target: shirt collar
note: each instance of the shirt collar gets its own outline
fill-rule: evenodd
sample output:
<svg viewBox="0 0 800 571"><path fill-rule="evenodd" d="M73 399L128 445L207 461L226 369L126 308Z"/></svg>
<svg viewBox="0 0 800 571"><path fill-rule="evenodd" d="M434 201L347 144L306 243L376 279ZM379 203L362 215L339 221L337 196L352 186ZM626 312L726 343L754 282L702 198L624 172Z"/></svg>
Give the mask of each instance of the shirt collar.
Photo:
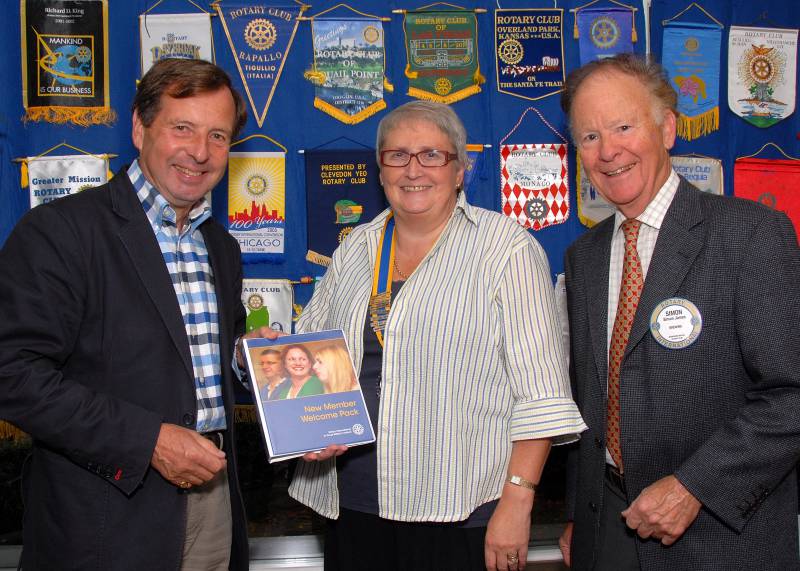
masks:
<svg viewBox="0 0 800 571"><path fill-rule="evenodd" d="M659 231L674 196L680 183L680 178L672 168L669 176L656 195L641 214L635 218L643 223ZM615 223L614 230L616 232L627 218L617 209L615 216Z"/></svg>
<svg viewBox="0 0 800 571"><path fill-rule="evenodd" d="M175 226L177 215L173 208L161 194L146 178L141 170L137 158L130 166L127 173L152 227L157 230L165 226ZM192 232L211 216L211 207L204 196L193 206L189 213L185 230Z"/></svg>

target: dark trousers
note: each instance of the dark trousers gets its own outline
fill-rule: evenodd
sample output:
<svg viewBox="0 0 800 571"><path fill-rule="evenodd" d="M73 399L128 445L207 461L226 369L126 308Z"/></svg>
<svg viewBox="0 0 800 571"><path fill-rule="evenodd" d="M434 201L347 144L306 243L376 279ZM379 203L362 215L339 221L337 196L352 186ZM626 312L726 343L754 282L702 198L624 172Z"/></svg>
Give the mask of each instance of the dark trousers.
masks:
<svg viewBox="0 0 800 571"><path fill-rule="evenodd" d="M604 483L604 492L601 516L600 541L598 556L593 571L640 571L637 549L638 536L627 527L620 513L627 508L629 504L625 491L620 487L619 482L607 476Z"/></svg>
<svg viewBox="0 0 800 571"><path fill-rule="evenodd" d="M384 571L471 571L485 571L484 552L485 527L464 527L457 524L400 522L383 519L375 515L350 510L342 509L338 520L329 520L325 536L324 559L324 571L373 571L377 569Z"/></svg>

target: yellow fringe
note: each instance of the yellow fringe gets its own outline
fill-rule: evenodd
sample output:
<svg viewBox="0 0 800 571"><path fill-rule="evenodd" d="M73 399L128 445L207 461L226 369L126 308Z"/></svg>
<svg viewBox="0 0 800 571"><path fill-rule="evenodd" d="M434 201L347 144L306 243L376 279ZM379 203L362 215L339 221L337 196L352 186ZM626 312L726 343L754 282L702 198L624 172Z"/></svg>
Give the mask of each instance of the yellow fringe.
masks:
<svg viewBox="0 0 800 571"><path fill-rule="evenodd" d="M327 75L323 72L315 70L306 70L303 75L305 79L317 86L324 84Z"/></svg>
<svg viewBox="0 0 800 571"><path fill-rule="evenodd" d="M412 79L417 79L418 77L418 72L414 71L411 71L411 67L410 64L407 64L404 73L407 78Z"/></svg>
<svg viewBox="0 0 800 571"><path fill-rule="evenodd" d="M635 23L632 25L631 38L632 43L636 43L638 38L637 37L637 33Z"/></svg>
<svg viewBox="0 0 800 571"><path fill-rule="evenodd" d="M315 97L314 107L328 114L342 122L351 125L356 124L366 119L380 111L386 108L386 103L382 99L373 103L355 115L350 115L321 99Z"/></svg>
<svg viewBox="0 0 800 571"><path fill-rule="evenodd" d="M258 416L255 405L235 405L234 410L234 419L235 423L258 423Z"/></svg>
<svg viewBox="0 0 800 571"><path fill-rule="evenodd" d="M477 85L473 85L459 91L451 93L445 96L441 96L415 87L410 87L407 93L410 96L420 99L442 103L449 104L459 101L473 95L481 92L481 88Z"/></svg>
<svg viewBox="0 0 800 571"><path fill-rule="evenodd" d="M476 69L475 73L473 75L473 82L477 85L479 85L485 83L485 77L481 74L479 65Z"/></svg>
<svg viewBox="0 0 800 571"><path fill-rule="evenodd" d="M690 141L715 131L719 130L719 107L717 106L710 110L697 116L689 117L681 113L678 115L677 126L677 132L678 136L685 140Z"/></svg>
<svg viewBox="0 0 800 571"><path fill-rule="evenodd" d="M117 118L115 111L109 107L89 107L85 108L79 107L53 106L47 107L29 107L23 121L44 121L58 124L62 124L70 122L85 127L93 125L111 125Z"/></svg>
<svg viewBox="0 0 800 571"><path fill-rule="evenodd" d="M384 90L390 92L390 93L394 92L394 87L392 83L384 76L383 81L383 86Z"/></svg>
<svg viewBox="0 0 800 571"><path fill-rule="evenodd" d="M575 39L579 39L579 29L577 25L577 14L573 14L574 21L573 32L573 38Z"/></svg>
<svg viewBox="0 0 800 571"><path fill-rule="evenodd" d="M327 267L331 264L332 260L331 257L321 254L309 249L306 255L306 260L313 263Z"/></svg>
<svg viewBox="0 0 800 571"><path fill-rule="evenodd" d="M28 169L27 160L23 160L21 163L21 188L25 188L29 185L28 174Z"/></svg>
<svg viewBox="0 0 800 571"><path fill-rule="evenodd" d="M0 420L0 440L10 440L19 443L29 440L30 437L24 432L7 421Z"/></svg>

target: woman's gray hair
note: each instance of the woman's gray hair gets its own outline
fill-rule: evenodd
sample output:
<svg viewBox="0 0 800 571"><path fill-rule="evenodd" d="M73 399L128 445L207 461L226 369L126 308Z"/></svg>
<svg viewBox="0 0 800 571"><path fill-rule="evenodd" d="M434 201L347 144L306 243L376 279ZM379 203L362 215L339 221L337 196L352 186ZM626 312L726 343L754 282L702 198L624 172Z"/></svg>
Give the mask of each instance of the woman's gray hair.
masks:
<svg viewBox="0 0 800 571"><path fill-rule="evenodd" d="M396 108L383 117L378 126L376 141L376 157L380 166L380 152L389 133L397 127L407 121L425 121L436 125L446 136L455 149L459 161L464 168L467 164L466 143L466 131L462 122L454 111L447 105L440 103L421 100L415 100L402 105Z"/></svg>

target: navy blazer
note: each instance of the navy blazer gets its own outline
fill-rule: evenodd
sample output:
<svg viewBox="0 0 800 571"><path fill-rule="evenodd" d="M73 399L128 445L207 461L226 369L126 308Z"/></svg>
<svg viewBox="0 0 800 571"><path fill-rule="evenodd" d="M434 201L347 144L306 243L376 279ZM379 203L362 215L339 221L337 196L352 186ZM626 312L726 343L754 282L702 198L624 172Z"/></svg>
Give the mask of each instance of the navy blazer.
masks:
<svg viewBox="0 0 800 571"><path fill-rule="evenodd" d="M702 193L683 179L661 227L621 367L621 441L629 501L633 501L646 486L672 473L704 504L696 521L671 548L655 540L638 541L639 559L643 570L748 569L784 571L798 568L797 483L793 468L800 458L800 258L796 236L788 217L753 202ZM568 250L565 264L571 339L571 372L574 396L589 428L570 457L568 504L575 524L571 551L574 570L591 570L598 548L599 517L603 500L607 373L607 308L610 247L614 220L611 216L577 240ZM703 320L700 336L690 347L669 350L658 343L648 329L651 314L660 301L675 297L691 300L701 312Z"/></svg>
<svg viewBox="0 0 800 571"><path fill-rule="evenodd" d="M196 420L196 398L190 350L180 309L157 240L124 169L105 185L34 208L20 220L0 254L0 415L33 436L32 460L24 477L23 569L179 569L185 528L186 496L149 465L162 421L193 428ZM229 364L235 337L244 331L244 309L240 301L241 269L239 245L217 221L209 220L200 225L213 269L218 304L224 399L228 426L225 442L234 526L231 569L247 569L248 557L244 511L236 475L233 428L233 373Z"/></svg>

